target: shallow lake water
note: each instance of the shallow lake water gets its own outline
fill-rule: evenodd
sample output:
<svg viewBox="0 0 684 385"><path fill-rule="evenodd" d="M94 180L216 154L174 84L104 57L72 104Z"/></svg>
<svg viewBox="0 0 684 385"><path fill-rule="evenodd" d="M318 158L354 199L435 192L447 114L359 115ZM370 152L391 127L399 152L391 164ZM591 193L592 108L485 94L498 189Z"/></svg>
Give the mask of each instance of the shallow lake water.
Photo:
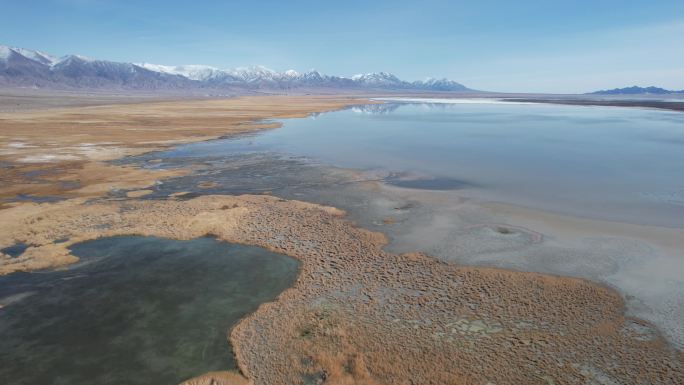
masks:
<svg viewBox="0 0 684 385"><path fill-rule="evenodd" d="M227 339L230 327L262 303L271 300L295 281L299 263L294 259L255 247L225 243L208 237L185 241L149 237L128 236L97 239L72 246L72 251L82 261L66 270L11 274L0 278L0 298L25 297L0 309L0 379L7 384L172 384L209 371L235 369L233 355Z"/></svg>
<svg viewBox="0 0 684 385"><path fill-rule="evenodd" d="M285 120L282 128L244 137L184 145L165 153L162 157L218 157L237 153L267 151L307 157L335 166L367 170L374 169L413 175L425 179L424 183L401 180L398 185L419 188L457 188L478 199L504 202L588 218L677 227L684 227L684 114L670 111L628 108L569 106L542 104L470 103L393 103L352 108L301 119Z"/></svg>

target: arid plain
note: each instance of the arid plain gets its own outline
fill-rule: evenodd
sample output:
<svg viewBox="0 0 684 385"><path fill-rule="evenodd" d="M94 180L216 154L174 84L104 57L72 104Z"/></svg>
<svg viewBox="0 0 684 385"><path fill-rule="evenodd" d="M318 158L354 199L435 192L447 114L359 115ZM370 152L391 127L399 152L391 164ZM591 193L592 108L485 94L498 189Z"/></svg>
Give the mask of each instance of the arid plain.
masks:
<svg viewBox="0 0 684 385"><path fill-rule="evenodd" d="M0 249L19 243L30 245L18 258L0 254L0 274L64 266L76 261L68 246L99 237L135 234L187 240L209 234L222 240L259 246L297 258L302 264L296 284L240 322L229 334L241 373L211 373L189 381L194 384L290 384L295 383L376 384L684 384L684 355L671 346L649 322L626 316L623 299L613 290L585 280L543 274L462 266L418 253L395 254L384 250L386 236L354 226L340 209L268 195L208 195L185 199L181 190L174 198L142 199L161 181L193 173L194 165L168 170L143 169L109 162L120 158L166 148L176 144L207 140L277 127L267 120L296 117L369 102L361 98L345 97L265 96L218 100L141 102L25 109L0 113L0 236Z"/></svg>

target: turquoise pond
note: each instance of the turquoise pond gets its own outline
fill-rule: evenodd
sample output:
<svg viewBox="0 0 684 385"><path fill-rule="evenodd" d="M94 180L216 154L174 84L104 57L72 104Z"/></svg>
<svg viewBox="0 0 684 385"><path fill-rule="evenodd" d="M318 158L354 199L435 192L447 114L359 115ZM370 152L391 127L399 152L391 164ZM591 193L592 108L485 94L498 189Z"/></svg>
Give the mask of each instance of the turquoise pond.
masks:
<svg viewBox="0 0 684 385"><path fill-rule="evenodd" d="M113 384L174 384L208 371L235 369L235 363L227 335L232 325L263 303L271 300L294 282L299 266L296 260L255 247L225 243L208 237L185 241L133 236L100 239L74 245L71 251L82 258L80 263L65 270L48 272L16 273L0 277L0 298L32 294L0 309L0 379L3 384Z"/></svg>

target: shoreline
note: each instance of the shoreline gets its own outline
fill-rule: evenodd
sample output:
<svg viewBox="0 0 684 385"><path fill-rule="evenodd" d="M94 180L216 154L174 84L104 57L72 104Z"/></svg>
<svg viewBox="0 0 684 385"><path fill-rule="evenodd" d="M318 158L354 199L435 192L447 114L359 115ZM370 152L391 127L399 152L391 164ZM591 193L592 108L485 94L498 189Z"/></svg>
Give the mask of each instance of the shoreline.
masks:
<svg viewBox="0 0 684 385"><path fill-rule="evenodd" d="M201 100L107 105L78 108L62 108L12 113L0 113L0 178L7 182L0 189L0 208L7 205L6 200L18 195L37 198L58 196L63 197L100 196L115 188L142 189L163 178L180 175L187 171L178 170L158 173L153 171L113 165L109 161L169 148L178 144L205 141L229 135L255 132L264 129L277 127L277 123L264 122L265 119L304 117L312 113L335 110L351 105L373 103L367 100L342 96L344 97L247 97L219 100Z"/></svg>
<svg viewBox="0 0 684 385"><path fill-rule="evenodd" d="M385 222L372 226L363 212L353 212L353 219L365 227L384 232L391 240L387 250L396 253L419 250L442 260L468 266L492 267L581 278L607 286L625 298L629 314L649 321L658 326L674 347L681 350L684 331L679 321L684 311L678 300L684 294L681 246L684 229L587 219L509 204L483 201L472 198L470 193L408 189L373 182L367 189L378 196L376 203L364 208L369 217L386 218Z"/></svg>
<svg viewBox="0 0 684 385"><path fill-rule="evenodd" d="M57 232L71 231L74 241L112 234L144 234L167 236L176 239L211 233L231 242L259 245L294 257L307 264L298 277L295 285L239 322L231 333L240 368L252 381L276 383L286 382L276 372L295 379L297 370L334 379L372 382L371 373L383 373L387 380L414 375L378 364L403 351L402 333L387 327L396 321L385 319L390 314L384 306L404 303L409 309L391 308L402 315L397 327L409 335L417 334L416 343L431 352L432 362L411 353L402 359L419 362L421 381L430 378L430 372L448 367L459 373L437 378L441 381L476 379L463 362L477 362L485 352L474 349L469 353L452 344L455 337L494 348L501 346L484 341L492 338L501 344L542 333L546 344L524 343L519 348L532 354L539 349L548 350L545 360L565 353L549 347L559 344L587 355L595 357L602 349L591 345L586 338L604 338L607 346L617 347L630 359L639 360L642 348L670 363L671 354L656 331L649 331L645 342L620 331L623 324L631 322L621 314L624 308L618 295L587 280L489 268L463 267L419 254L396 255L382 250L386 236L353 226L339 210L313 204L263 196L240 196L206 196L185 201L141 201L134 197L121 201L106 199L87 203L83 197L55 203L19 203L0 211L0 217L12 211L16 216L12 223L22 223L25 239L43 245L29 248L29 255L52 254L65 263L71 261L61 248L72 242L59 246L52 244ZM542 305L528 304L540 312L531 314L513 309L506 310L479 297L481 293L493 290L512 303L533 293L534 285L541 285L558 298ZM564 328L569 321L573 334L567 340L553 328L533 331L517 326L504 327L515 317L534 317L541 322L542 316L555 321L554 327ZM385 354L365 356L346 336L360 336L359 344L374 349L381 348L373 336L354 326L358 316L373 320L362 325L390 338ZM597 299L596 303L580 301L570 307L575 319L554 318L569 311L558 307L567 297L556 291L558 287ZM598 376L594 369L578 366L552 370L549 376L560 380L566 376ZM319 351L315 366L287 361L292 354L279 355L266 350L287 348L305 357ZM495 371L496 365L488 374L502 382L502 374L533 384L541 381L530 372ZM469 283L473 294L468 303L461 303L463 294L453 286L453 275ZM581 320L594 324L598 322L610 332L591 337L594 331L577 324ZM510 357L504 352L496 352L494 362L519 362L523 357ZM301 327L314 327L311 340L297 337ZM450 332L448 318L457 312L463 316ZM265 330L273 339L255 338L254 327ZM465 355L462 363L440 361L455 354ZM436 311L428 324L421 321L423 311ZM151 212L166 219L161 223L150 223ZM114 229L98 230L96 226L112 222L116 225ZM84 195L91 198L103 194L101 187ZM0 227L0 235L19 234L12 229ZM474 303L491 310L479 313L470 307ZM597 320L591 311L606 312L605 319ZM342 349L346 354L341 357L324 346ZM245 209L221 210L231 204L237 204ZM435 342L434 333L446 333L443 339ZM681 352L678 360L671 362L672 368L681 366ZM436 279L434 283L421 276L427 272ZM669 374L674 380L683 372L675 370ZM259 365L266 354L273 362ZM503 278L511 287L492 282ZM119 213L121 207L128 207L132 214ZM440 304L437 309L426 309L426 304ZM502 324L500 312L511 318ZM340 291L350 293L347 297L335 296ZM311 234L311 225L323 233ZM57 229L66 219L67 229ZM362 257L357 262L347 252ZM147 187L139 183L127 189ZM452 294L441 300L440 292ZM547 314L549 308L560 313ZM637 381L629 376L622 381ZM374 282L379 273L382 282ZM639 375L657 375L653 372Z"/></svg>
<svg viewBox="0 0 684 385"><path fill-rule="evenodd" d="M507 102L532 103L551 104L583 106L602 106L611 107L642 108L655 109L684 112L684 100L674 101L648 100L639 100L599 99L583 99L575 97L558 99L552 98L526 98L502 98L501 100ZM639 94L633 97L638 98Z"/></svg>

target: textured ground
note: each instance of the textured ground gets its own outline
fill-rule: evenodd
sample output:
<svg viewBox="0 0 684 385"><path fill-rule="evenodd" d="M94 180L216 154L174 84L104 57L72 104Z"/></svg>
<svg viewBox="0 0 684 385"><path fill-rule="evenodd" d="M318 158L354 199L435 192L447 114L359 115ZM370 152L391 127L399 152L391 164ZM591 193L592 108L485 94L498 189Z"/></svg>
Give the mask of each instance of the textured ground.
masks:
<svg viewBox="0 0 684 385"><path fill-rule="evenodd" d="M462 267L418 254L395 255L383 251L384 236L351 226L337 209L267 196L207 196L188 200L84 202L78 199L55 203L27 204L1 211L0 247L19 241L32 245L21 257L2 260L4 270L35 268L42 263L73 261L66 248L72 243L103 236L138 234L183 239L212 234L226 241L259 245L301 259L301 273L294 287L285 291L276 302L266 304L235 327L231 337L242 373L256 384L292 384L307 379L314 383L420 384L593 384L679 384L684 382L684 363L680 354L670 348L648 323L624 317L622 299L613 291L583 280L495 269Z"/></svg>

